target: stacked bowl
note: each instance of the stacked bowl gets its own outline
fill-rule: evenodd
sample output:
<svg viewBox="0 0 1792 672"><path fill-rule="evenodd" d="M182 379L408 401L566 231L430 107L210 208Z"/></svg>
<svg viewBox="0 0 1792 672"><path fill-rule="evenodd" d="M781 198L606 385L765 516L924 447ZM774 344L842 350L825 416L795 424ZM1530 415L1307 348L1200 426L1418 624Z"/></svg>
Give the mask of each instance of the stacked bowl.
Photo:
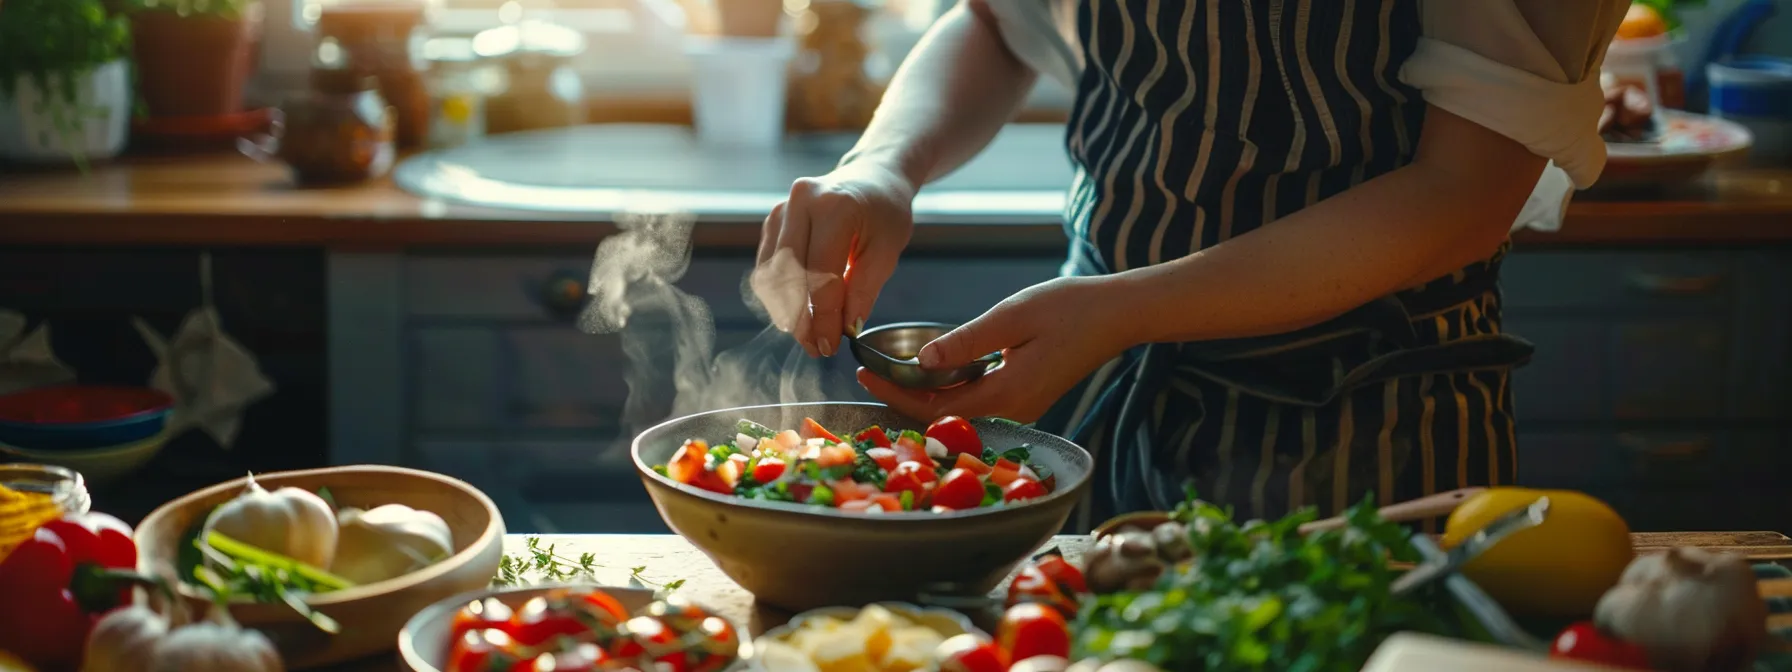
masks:
<svg viewBox="0 0 1792 672"><path fill-rule="evenodd" d="M54 465L80 472L92 488L102 486L129 475L155 456L168 438L166 430L173 400L168 394L151 388L118 386L68 385L32 389L0 396L0 459Z"/></svg>

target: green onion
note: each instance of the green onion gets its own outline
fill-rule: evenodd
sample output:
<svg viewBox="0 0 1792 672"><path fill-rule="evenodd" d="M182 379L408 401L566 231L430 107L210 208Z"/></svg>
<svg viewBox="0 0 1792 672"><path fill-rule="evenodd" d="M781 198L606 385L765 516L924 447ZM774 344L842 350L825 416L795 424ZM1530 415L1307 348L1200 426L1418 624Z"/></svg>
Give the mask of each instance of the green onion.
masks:
<svg viewBox="0 0 1792 672"><path fill-rule="evenodd" d="M266 551L233 539L217 531L211 531L205 537L206 544L215 550L250 564L265 566L276 569L282 569L302 577L320 586L333 590L353 588L356 584L347 579L310 565L282 555Z"/></svg>

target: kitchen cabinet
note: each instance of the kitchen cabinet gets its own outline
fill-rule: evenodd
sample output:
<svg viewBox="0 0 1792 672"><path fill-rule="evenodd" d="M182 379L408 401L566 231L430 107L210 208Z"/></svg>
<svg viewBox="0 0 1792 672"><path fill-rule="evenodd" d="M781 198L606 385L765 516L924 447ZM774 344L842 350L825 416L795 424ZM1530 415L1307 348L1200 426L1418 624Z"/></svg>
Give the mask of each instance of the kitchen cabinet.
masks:
<svg viewBox="0 0 1792 672"><path fill-rule="evenodd" d="M1771 495L1792 463L1792 328L1792 250L1526 250L1510 255L1504 273L1506 327L1538 345L1534 361L1514 376L1520 422L1519 477L1523 484L1588 490L1612 502L1639 529L1792 528L1792 501ZM332 334L332 381L333 461L409 463L465 478L494 494L516 531L647 532L663 529L635 478L628 454L626 412L657 419L670 411L670 336L643 344L660 352L653 366L632 368L619 336L586 334L575 327L575 314L545 292L548 280L587 276L590 250L544 249L490 252L336 253L331 258ZM904 260L877 304L874 321L968 321L1013 292L1056 275L1058 256L956 256L917 253ZM741 298L749 250L699 250L677 287L706 301L716 329L716 349L786 356L795 345L766 329ZM855 363L845 352L816 366L820 382L832 398L865 398L851 378ZM656 403L629 410L631 368L653 372Z"/></svg>

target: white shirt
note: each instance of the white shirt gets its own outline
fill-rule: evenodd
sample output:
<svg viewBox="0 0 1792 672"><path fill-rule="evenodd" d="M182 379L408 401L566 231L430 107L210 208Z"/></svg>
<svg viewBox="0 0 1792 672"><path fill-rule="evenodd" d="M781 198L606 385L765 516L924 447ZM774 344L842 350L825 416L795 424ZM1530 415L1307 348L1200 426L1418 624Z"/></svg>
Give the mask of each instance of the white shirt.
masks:
<svg viewBox="0 0 1792 672"><path fill-rule="evenodd" d="M1421 91L1426 102L1506 136L1550 161L1514 227L1557 231L1573 189L1589 187L1598 177L1606 160L1605 145L1596 128L1604 103L1598 75L1605 51L1630 4L1629 0L1419 0L1423 35L1399 73L1403 82ZM1083 66L1081 50L1076 47L1075 0L987 0L1005 44L1022 61L1041 74L1074 89Z"/></svg>

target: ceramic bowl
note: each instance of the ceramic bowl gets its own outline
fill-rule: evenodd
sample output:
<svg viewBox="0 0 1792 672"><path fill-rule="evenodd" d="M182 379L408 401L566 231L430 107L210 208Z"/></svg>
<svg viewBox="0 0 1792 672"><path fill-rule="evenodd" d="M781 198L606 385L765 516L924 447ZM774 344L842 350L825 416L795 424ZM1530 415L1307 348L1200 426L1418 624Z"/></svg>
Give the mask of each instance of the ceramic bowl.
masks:
<svg viewBox="0 0 1792 672"><path fill-rule="evenodd" d="M173 403L172 397L158 390L144 387L61 385L31 389L0 396L0 442L18 448L37 451L114 448L147 440L162 434Z"/></svg>
<svg viewBox="0 0 1792 672"><path fill-rule="evenodd" d="M1057 475L1055 492L1024 504L945 513L915 512L869 515L792 503L750 500L683 485L655 472L689 438L717 440L734 436L737 421L745 418L773 428L794 428L807 416L828 427L922 429L924 425L880 404L828 402L727 409L678 418L647 430L635 439L632 454L642 481L667 524L710 557L720 570L764 604L795 612L835 605L859 605L882 601L914 601L928 595L984 595L995 588L1010 571L1059 531L1086 489L1093 460L1085 450L1066 440L1004 420L972 420L986 446L1002 449L1031 444L1033 459Z"/></svg>
<svg viewBox="0 0 1792 672"><path fill-rule="evenodd" d="M946 638L968 633L988 639L988 634L979 629L963 613L941 608L925 608L902 602L881 602L877 605L909 621L933 630ZM859 613L860 607L824 607L804 612L792 618L787 624L767 630L756 641L784 641L801 629L806 619L829 618L848 622ZM755 660L750 668L756 672L781 672L766 668L762 661Z"/></svg>
<svg viewBox="0 0 1792 672"><path fill-rule="evenodd" d="M653 591L638 588L566 585L482 590L465 593L441 600L418 612L405 624L397 639L398 656L402 669L412 672L439 672L445 668L451 628L454 614L465 605L473 601L495 598L513 609L519 608L529 600L559 587L594 588L613 596L631 614L637 613L655 599ZM737 632L743 635L740 661L727 668L725 672L736 672L750 668L753 647L751 639L746 637L747 630L737 623L731 623Z"/></svg>
<svg viewBox="0 0 1792 672"><path fill-rule="evenodd" d="M19 461L60 466L82 473L89 488L100 489L134 473L158 454L170 437L165 434L117 446L77 449L31 449L0 443L0 454Z"/></svg>
<svg viewBox="0 0 1792 672"><path fill-rule="evenodd" d="M491 499L467 483L434 473L396 467L367 465L257 474L254 480L269 490L290 486L314 491L327 487L337 506L368 508L393 502L438 514L451 528L455 554L429 567L397 578L310 597L305 603L340 623L340 631L333 635L320 631L285 604L233 603L229 612L240 624L266 633L280 651L289 669L301 669L333 664L391 650L402 627L416 613L444 598L486 588L496 574L503 551L504 521ZM236 497L248 483L246 478L210 486L167 503L147 516L135 531L140 571L166 573L177 567L182 544L190 544L190 535L214 507ZM179 588L197 614L208 604L201 592L185 585Z"/></svg>

